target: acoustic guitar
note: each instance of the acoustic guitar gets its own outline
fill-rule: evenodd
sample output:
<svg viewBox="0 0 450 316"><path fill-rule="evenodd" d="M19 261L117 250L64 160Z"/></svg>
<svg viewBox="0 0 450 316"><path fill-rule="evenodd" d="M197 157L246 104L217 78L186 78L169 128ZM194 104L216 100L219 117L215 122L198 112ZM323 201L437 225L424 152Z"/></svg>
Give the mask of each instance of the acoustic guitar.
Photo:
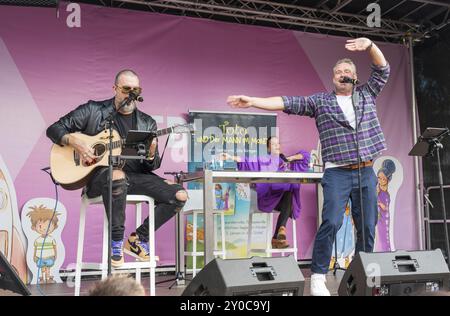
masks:
<svg viewBox="0 0 450 316"><path fill-rule="evenodd" d="M91 164L87 164L71 146L62 146L55 143L52 147L50 157L50 164L52 176L64 189L71 190L76 190L85 186L93 173L97 168L108 166L109 147L110 147L109 141L110 135L108 130L105 130L93 136L86 135L82 133L74 133L76 137L84 141L92 150L97 157ZM191 133L194 127L190 124L185 124L155 131L155 137L173 133L177 134L184 133ZM120 156L124 142L117 131L113 130L112 139L112 152L113 156Z"/></svg>

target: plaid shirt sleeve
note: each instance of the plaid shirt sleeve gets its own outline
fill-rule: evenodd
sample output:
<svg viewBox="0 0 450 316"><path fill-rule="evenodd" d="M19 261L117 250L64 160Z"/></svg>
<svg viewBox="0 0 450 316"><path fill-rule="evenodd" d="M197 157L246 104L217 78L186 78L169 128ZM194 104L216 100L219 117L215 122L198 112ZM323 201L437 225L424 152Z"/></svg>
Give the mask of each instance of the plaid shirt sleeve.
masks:
<svg viewBox="0 0 450 316"><path fill-rule="evenodd" d="M313 95L311 96L282 96L283 101L284 105L284 112L288 114L294 114L304 116L315 117L318 99L318 95Z"/></svg>
<svg viewBox="0 0 450 316"><path fill-rule="evenodd" d="M375 98L376 98L386 84L388 80L390 73L390 65L386 63L386 66L379 66L371 64L372 72L367 82L361 86L362 90L367 92Z"/></svg>

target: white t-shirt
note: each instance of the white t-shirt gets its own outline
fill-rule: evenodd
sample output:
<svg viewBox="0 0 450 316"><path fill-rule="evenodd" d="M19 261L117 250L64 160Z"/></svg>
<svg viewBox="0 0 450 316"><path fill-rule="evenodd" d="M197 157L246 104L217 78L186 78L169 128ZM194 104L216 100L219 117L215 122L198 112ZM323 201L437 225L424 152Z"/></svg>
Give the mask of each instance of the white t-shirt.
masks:
<svg viewBox="0 0 450 316"><path fill-rule="evenodd" d="M349 123L351 127L355 128L356 127L355 120L355 114L352 103L352 96L346 96L336 95L338 105L339 105L346 119ZM330 168L340 167L346 165L344 164L337 164L330 162L326 162L325 165L325 169Z"/></svg>

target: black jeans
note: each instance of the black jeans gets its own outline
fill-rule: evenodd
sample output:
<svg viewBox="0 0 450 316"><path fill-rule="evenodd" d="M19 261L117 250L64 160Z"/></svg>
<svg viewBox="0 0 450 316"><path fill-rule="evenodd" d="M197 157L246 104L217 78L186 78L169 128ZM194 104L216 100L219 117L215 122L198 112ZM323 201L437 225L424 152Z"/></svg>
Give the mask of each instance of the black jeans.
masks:
<svg viewBox="0 0 450 316"><path fill-rule="evenodd" d="M126 198L127 194L145 195L154 198L155 202L155 231L181 210L185 202L176 199L176 193L184 189L181 185L175 184L167 184L164 179L153 173L148 174L138 173L126 172L126 179L113 181L112 200L112 240L116 241L123 240L125 228L125 218ZM109 199L108 188L108 168L101 168L92 178L88 184L86 192L89 199L102 195L106 211ZM148 241L148 216L142 225L135 231L141 240Z"/></svg>
<svg viewBox="0 0 450 316"><path fill-rule="evenodd" d="M279 211L280 213L278 217L278 218L273 238L277 238L278 231L281 226L287 227L286 226L288 219L288 218L292 216L292 192L288 191L289 192L284 192L282 198L275 208L275 210Z"/></svg>

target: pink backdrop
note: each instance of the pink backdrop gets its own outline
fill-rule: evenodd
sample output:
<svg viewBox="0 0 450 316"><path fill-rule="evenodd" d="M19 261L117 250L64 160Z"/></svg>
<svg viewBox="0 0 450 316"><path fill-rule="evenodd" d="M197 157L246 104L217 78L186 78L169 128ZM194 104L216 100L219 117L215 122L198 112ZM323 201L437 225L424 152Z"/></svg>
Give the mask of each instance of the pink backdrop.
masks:
<svg viewBox="0 0 450 316"><path fill-rule="evenodd" d="M62 9L60 19L56 18L54 9L0 6L0 92L2 96L0 122L1 152L14 180L20 207L30 199L37 197L54 197L54 189L48 177L39 169L49 165L50 142L45 135L46 127L78 105L90 99L101 100L111 98L114 74L120 69L132 68L140 75L145 101L139 108L158 119L160 129L186 114L188 109L230 111L224 100L231 94L244 94L258 96L293 95L305 95L332 89L331 70L337 59L350 56L357 65L360 79L365 81L369 74L369 59L367 54L346 52L344 48L345 38L309 34L291 31L238 25L190 18L83 5L81 12L81 28L68 28L65 20L67 13ZM379 44L393 68L390 81L378 100L379 115L389 148L384 154L399 158L403 165L405 177L397 198L395 221L395 246L400 249L418 249L418 238L413 179L413 161L406 155L412 145L411 127L408 55L406 48L391 44ZM277 120L285 150L289 154L300 148L311 150L317 147L318 136L313 119L280 114ZM314 186L304 185L301 193L304 207L298 226L299 252L300 258L310 258L317 219L317 212ZM75 255L80 199L80 191L60 191L60 199L68 210L67 222L63 235L66 248L66 265L75 261ZM86 259L99 259L101 228L103 210L99 207L88 215ZM161 259L160 264L174 264L174 220L157 231L157 253ZM170 151L178 153L179 149L169 148L162 166L157 172L187 170L187 163L171 161ZM132 229L133 217L127 216L127 233Z"/></svg>

